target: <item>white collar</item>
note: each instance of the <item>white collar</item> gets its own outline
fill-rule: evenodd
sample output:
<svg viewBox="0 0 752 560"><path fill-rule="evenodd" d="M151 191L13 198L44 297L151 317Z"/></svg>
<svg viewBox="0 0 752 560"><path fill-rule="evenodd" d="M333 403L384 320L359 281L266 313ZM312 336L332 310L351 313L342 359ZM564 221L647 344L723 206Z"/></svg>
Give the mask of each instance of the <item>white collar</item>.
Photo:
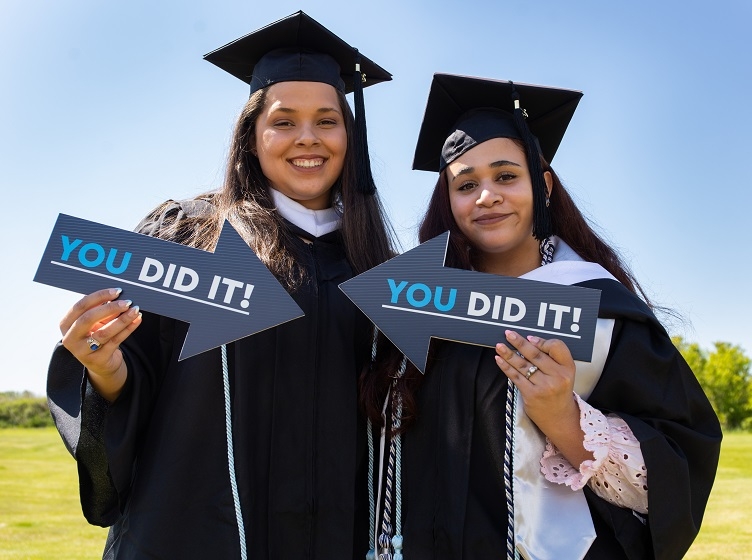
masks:
<svg viewBox="0 0 752 560"><path fill-rule="evenodd" d="M315 237L319 237L338 229L340 225L340 216L336 209L332 207L321 210L312 210L307 208L278 191L270 187L270 192L275 205L281 216Z"/></svg>
<svg viewBox="0 0 752 560"><path fill-rule="evenodd" d="M571 247L558 237L552 237L555 248L553 260L550 264L537 268L519 277L526 279L536 280L566 285L570 285L589 280L605 278L616 279L599 264L585 261Z"/></svg>

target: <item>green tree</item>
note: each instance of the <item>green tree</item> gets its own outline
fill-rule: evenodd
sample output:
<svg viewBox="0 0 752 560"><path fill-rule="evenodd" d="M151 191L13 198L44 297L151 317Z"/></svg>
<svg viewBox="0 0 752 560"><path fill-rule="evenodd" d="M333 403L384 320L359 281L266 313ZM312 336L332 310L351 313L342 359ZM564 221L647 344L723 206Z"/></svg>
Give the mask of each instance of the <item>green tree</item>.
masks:
<svg viewBox="0 0 752 560"><path fill-rule="evenodd" d="M672 337L673 342L695 374L724 427L734 429L752 427L752 376L750 372L751 361L740 347L724 342L716 342L714 351L708 353L695 343L688 343L680 337Z"/></svg>
<svg viewBox="0 0 752 560"><path fill-rule="evenodd" d="M685 342L681 336L676 336L671 339L700 382L705 387L703 380L707 358L707 353L701 349L697 343L691 343Z"/></svg>
<svg viewBox="0 0 752 560"><path fill-rule="evenodd" d="M740 347L724 342L716 342L714 351L709 354L700 380L724 426L731 429L736 429L742 427L744 420L752 415L752 380L750 376L750 358L746 356Z"/></svg>

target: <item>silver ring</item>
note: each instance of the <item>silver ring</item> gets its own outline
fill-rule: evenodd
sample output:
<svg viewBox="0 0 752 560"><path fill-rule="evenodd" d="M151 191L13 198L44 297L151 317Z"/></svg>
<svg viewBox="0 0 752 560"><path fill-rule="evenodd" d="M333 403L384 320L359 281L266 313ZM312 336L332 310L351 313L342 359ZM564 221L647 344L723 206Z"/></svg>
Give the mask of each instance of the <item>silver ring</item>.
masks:
<svg viewBox="0 0 752 560"><path fill-rule="evenodd" d="M534 365L533 364L530 368L529 367L525 376L525 377L528 381L532 375L537 371L538 371L538 367Z"/></svg>
<svg viewBox="0 0 752 560"><path fill-rule="evenodd" d="M98 341L91 336L89 336L86 341L91 351L95 351L99 349L101 345Z"/></svg>

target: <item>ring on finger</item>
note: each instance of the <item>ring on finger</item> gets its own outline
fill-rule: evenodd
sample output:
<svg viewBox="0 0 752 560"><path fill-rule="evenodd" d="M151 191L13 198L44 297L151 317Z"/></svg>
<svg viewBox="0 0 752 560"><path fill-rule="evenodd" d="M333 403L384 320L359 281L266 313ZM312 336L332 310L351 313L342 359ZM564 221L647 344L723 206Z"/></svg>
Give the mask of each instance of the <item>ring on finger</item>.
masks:
<svg viewBox="0 0 752 560"><path fill-rule="evenodd" d="M89 336L86 341L86 342L89 347L91 351L95 351L99 349L101 345L98 341L91 336Z"/></svg>
<svg viewBox="0 0 752 560"><path fill-rule="evenodd" d="M538 371L538 367L534 365L532 365L527 371L525 375L525 379L529 380L532 375Z"/></svg>

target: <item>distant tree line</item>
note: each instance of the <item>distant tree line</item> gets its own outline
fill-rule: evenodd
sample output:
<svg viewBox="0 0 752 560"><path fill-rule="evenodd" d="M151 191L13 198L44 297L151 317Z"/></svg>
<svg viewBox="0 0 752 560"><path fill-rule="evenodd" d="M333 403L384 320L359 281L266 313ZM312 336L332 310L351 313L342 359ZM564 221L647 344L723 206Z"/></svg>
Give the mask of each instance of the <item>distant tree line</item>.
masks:
<svg viewBox="0 0 752 560"><path fill-rule="evenodd" d="M703 350L697 343L688 343L681 337L673 337L672 340L695 374L725 429L752 431L752 375L750 371L752 362L740 347L726 342L716 342L712 351ZM53 425L46 398L36 396L29 392L0 392L0 428L11 427L41 427Z"/></svg>
<svg viewBox="0 0 752 560"><path fill-rule="evenodd" d="M716 342L712 351L703 350L697 343L688 343L680 337L674 337L672 340L695 374L725 429L752 431L752 376L750 372L751 360L740 347L726 342Z"/></svg>
<svg viewBox="0 0 752 560"><path fill-rule="evenodd" d="M44 427L53 425L46 398L42 397L38 397L27 391L28 392L0 392L0 428L17 427Z"/></svg>

